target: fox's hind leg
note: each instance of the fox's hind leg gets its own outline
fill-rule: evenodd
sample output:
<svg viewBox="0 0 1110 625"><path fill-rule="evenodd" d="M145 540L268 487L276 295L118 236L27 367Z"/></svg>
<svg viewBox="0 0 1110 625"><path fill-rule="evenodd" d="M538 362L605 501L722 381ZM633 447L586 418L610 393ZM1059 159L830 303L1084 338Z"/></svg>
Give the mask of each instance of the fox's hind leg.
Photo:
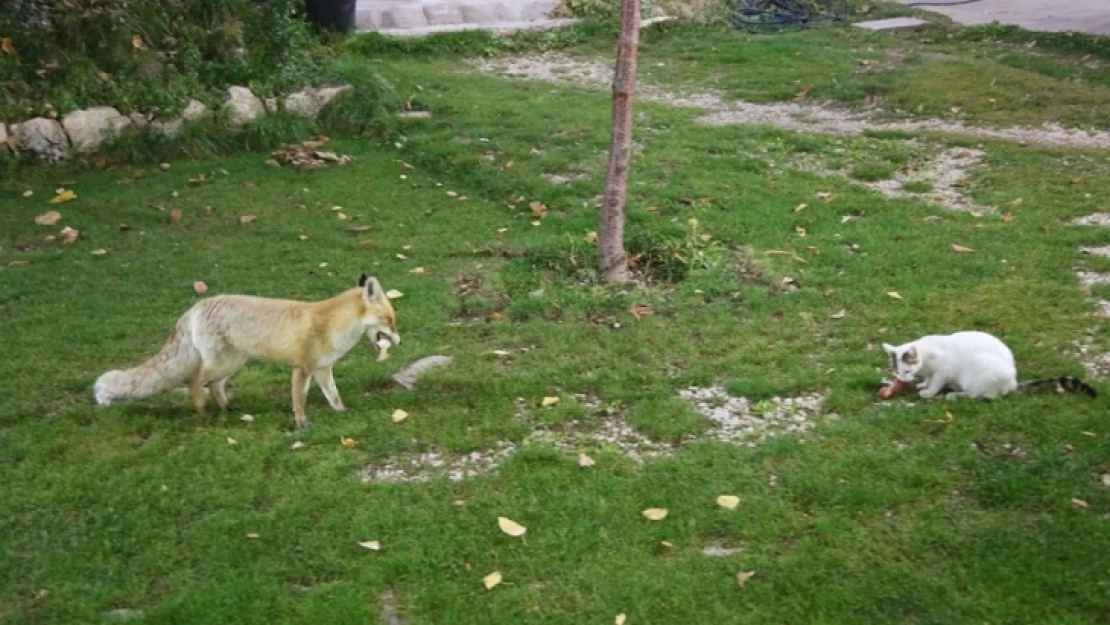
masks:
<svg viewBox="0 0 1110 625"><path fill-rule="evenodd" d="M227 383L230 376L221 378L211 383L209 387L214 395L220 410L225 411L229 409L230 404L227 393Z"/></svg>
<svg viewBox="0 0 1110 625"><path fill-rule="evenodd" d="M188 388L191 399L195 409L201 416L205 416L205 411L206 397L204 385L197 376L195 376L188 381Z"/></svg>

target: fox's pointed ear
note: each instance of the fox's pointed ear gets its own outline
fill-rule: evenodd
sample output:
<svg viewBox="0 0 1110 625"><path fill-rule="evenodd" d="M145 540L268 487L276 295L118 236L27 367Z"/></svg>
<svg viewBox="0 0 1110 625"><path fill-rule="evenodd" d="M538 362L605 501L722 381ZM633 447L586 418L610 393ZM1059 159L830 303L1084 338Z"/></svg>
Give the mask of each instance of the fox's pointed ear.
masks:
<svg viewBox="0 0 1110 625"><path fill-rule="evenodd" d="M386 298L380 284L376 278L367 276L365 280L361 282L360 286L364 287L364 295L367 300L380 300Z"/></svg>
<svg viewBox="0 0 1110 625"><path fill-rule="evenodd" d="M360 287L365 287L369 279L369 275L362 273L359 278L358 285Z"/></svg>

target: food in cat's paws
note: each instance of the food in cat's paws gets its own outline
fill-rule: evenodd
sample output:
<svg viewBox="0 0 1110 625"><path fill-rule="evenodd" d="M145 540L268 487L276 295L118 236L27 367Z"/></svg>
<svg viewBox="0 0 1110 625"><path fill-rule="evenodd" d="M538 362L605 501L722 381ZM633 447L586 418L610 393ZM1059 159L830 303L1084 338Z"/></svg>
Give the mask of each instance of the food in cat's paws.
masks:
<svg viewBox="0 0 1110 625"><path fill-rule="evenodd" d="M883 400L888 400L909 386L909 385L898 379L894 379L891 383L883 386L879 391L879 397Z"/></svg>

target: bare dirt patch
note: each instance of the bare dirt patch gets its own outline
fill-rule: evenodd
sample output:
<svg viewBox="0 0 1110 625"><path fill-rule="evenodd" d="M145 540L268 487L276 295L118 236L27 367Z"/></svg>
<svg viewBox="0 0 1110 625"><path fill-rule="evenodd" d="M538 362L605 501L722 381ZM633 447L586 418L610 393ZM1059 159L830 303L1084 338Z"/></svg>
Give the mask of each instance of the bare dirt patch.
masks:
<svg viewBox="0 0 1110 625"><path fill-rule="evenodd" d="M890 131L912 133L932 132L965 135L986 139L1004 140L1033 145L1098 149L1110 147L1110 132L1069 129L1056 124L1046 124L1040 127L988 128L968 125L963 122L934 119L895 121L881 121L876 116L877 111L857 112L816 103L783 102L760 104L741 101L728 101L719 93L678 94L642 81L638 85L637 97L642 100L667 103L676 106L709 109L714 112L699 118L698 122L709 125L766 125L794 131L844 136L861 134L867 131ZM613 68L596 60L573 59L558 53L549 52L541 55L477 60L472 63L481 71L516 79L538 80L573 86L607 89L611 84Z"/></svg>

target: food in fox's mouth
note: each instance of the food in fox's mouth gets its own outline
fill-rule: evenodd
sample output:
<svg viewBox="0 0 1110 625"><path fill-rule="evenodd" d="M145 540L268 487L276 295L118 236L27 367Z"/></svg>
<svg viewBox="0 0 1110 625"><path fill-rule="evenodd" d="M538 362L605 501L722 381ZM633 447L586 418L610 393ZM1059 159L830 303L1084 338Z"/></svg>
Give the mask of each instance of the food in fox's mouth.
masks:
<svg viewBox="0 0 1110 625"><path fill-rule="evenodd" d="M379 350L378 361L383 361L389 358L388 351L392 344L390 340L383 338L381 338L376 341L376 345Z"/></svg>

